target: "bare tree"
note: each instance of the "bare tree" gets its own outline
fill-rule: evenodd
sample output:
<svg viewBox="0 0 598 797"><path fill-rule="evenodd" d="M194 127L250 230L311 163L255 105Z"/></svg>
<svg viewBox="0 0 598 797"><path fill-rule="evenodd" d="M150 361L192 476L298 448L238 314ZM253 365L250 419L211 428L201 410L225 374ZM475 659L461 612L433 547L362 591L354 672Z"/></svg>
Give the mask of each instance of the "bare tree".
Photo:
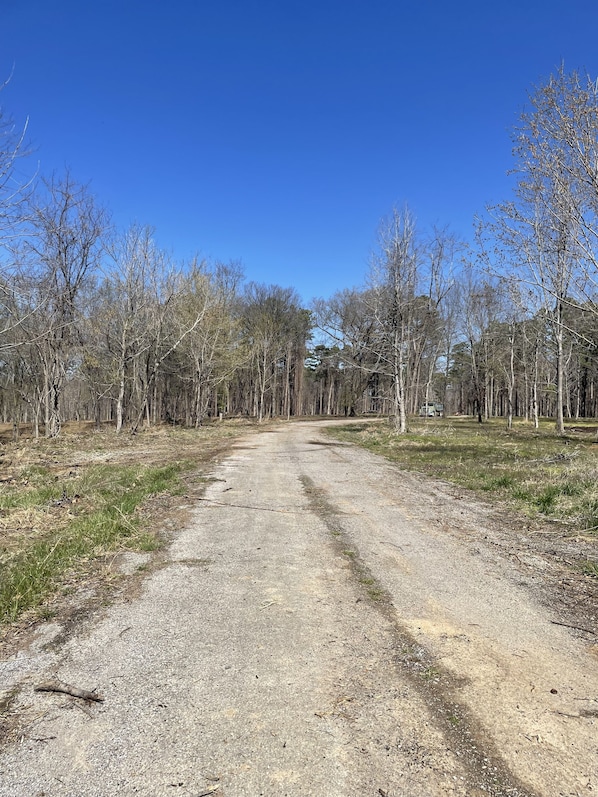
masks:
<svg viewBox="0 0 598 797"><path fill-rule="evenodd" d="M436 230L426 239L418 233L414 219L409 208L400 211L396 210L382 223L379 233L379 251L374 255L367 289L340 292L328 300L317 300L313 305L318 326L336 348L336 354L343 362L343 387L352 385L355 393L352 406L356 405L358 395L365 397L368 410L381 411L390 408L396 430L401 433L407 432L407 414L415 412L420 401L430 396L446 336L443 332L442 304L453 285L452 264L460 244L445 230Z"/></svg>
<svg viewBox="0 0 598 797"><path fill-rule="evenodd" d="M0 105L0 318L0 348L4 350L15 345L14 325L18 322L14 314L15 289L14 280L14 259L10 250L15 239L22 228L33 182L33 176L26 176L20 169L20 164L30 152L26 139L28 128L28 119L19 127L10 115ZM11 75L0 87L0 91L4 90L10 81Z"/></svg>
<svg viewBox="0 0 598 797"><path fill-rule="evenodd" d="M245 349L240 345L240 323L234 312L242 273L238 264L217 263L212 267L204 261L193 264L185 278L186 285L177 302L177 319L182 328L193 327L179 349L179 360L172 364L178 366L178 375L191 386L192 399L189 403L188 422L196 427L200 426L208 413L211 401L214 413L218 412L217 392L223 385L225 391L236 369L245 364L247 358ZM200 323L193 323L198 316Z"/></svg>
<svg viewBox="0 0 598 797"><path fill-rule="evenodd" d="M438 391L443 405L447 370L450 360L450 349L455 330L454 305L450 300L452 295L456 294L454 277L455 261L462 251L464 245L447 229L434 229L432 234L425 247L427 263L423 285L425 292L420 299L419 333L415 338L414 350L418 353L418 361L424 364L424 401L427 406L430 401L433 381L438 382L438 366L440 358L444 358L444 378ZM421 380L414 378L413 391L413 400L419 402L422 397L419 390ZM416 405L412 404L413 411L416 411Z"/></svg>
<svg viewBox="0 0 598 797"><path fill-rule="evenodd" d="M297 396L300 394L302 379L297 373L297 368L303 368L306 342L311 325L309 315L301 306L299 297L294 290L274 285L263 285L251 283L246 287L242 310L242 326L247 347L250 354L253 374L253 414L261 421L266 417L283 414L291 415L291 402L298 406Z"/></svg>
<svg viewBox="0 0 598 797"><path fill-rule="evenodd" d="M459 287L461 302L461 333L467 347L470 373L473 411L480 424L492 414L491 379L491 361L493 341L491 325L498 318L500 297L497 281L477 270L475 264L467 261L463 266Z"/></svg>
<svg viewBox="0 0 598 797"><path fill-rule="evenodd" d="M107 213L98 206L86 186L76 184L68 172L64 177L45 180L31 207L27 234L15 250L16 261L19 265L15 290L18 300L12 305L19 312L16 320L30 344L36 346L43 369L46 437L55 437L60 433L61 425L60 401L65 381L80 355L80 336L79 331L80 310L79 301L86 280L90 278L98 265L102 244L102 237L108 225Z"/></svg>
<svg viewBox="0 0 598 797"><path fill-rule="evenodd" d="M163 266L163 255L157 249L153 240L153 230L149 227L134 224L126 231L113 237L108 247L104 279L100 287L101 299L94 318L96 326L103 330L96 339L95 345L101 344L105 349L106 381L110 389L114 388L116 427L117 433L122 430L126 413L137 415L142 406L144 358L153 343L153 330L159 318L159 298L156 294L160 270Z"/></svg>
<svg viewBox="0 0 598 797"><path fill-rule="evenodd" d="M577 266L568 285L566 303L578 305L582 310L594 313L597 287L598 240L598 82L588 74L575 71L567 72L563 64L535 93L532 101L534 112L533 118L538 130L536 138L542 141L545 152L554 154L549 165L552 179L559 189L559 202L555 202L552 212L559 224L568 228L569 235L573 238ZM559 157L553 157L556 150Z"/></svg>
<svg viewBox="0 0 598 797"><path fill-rule="evenodd" d="M406 206L402 211L394 209L390 217L382 224L379 235L379 250L374 259L370 275L372 305L371 311L377 322L380 369L390 377L395 430L400 433L406 433L408 411L415 411L421 382L429 388L439 355L441 342L439 308L451 280L446 277L447 253L452 248L446 233L436 233L430 241L425 241L418 232L413 214ZM425 355L428 363L422 374L422 363Z"/></svg>
<svg viewBox="0 0 598 797"><path fill-rule="evenodd" d="M530 96L530 109L524 112L514 133L515 177L514 199L490 209L494 221L489 227L499 243L492 254L499 259L507 257L513 263L515 275L538 297L538 301L551 325L556 373L556 429L558 434L564 434L565 307L576 302L575 294L579 287L588 283L588 271L580 271L580 266L588 257L591 249L589 238L595 235L588 198L598 181L594 173L582 174L593 158L592 169L595 173L598 148L592 140L598 132L598 116L595 105L595 91L588 86L582 90L577 74L568 75L563 67ZM586 125L594 130L589 136Z"/></svg>
<svg viewBox="0 0 598 797"><path fill-rule="evenodd" d="M33 177L28 177L19 171L19 162L31 152L26 141L28 126L28 118L21 127L17 125L9 114L0 105L0 232L3 237L13 237L22 214L32 183ZM10 76L0 87L0 91L6 88L10 80Z"/></svg>
<svg viewBox="0 0 598 797"><path fill-rule="evenodd" d="M377 317L372 310L376 303L370 290L345 289L326 300L320 299L313 301L314 321L329 344L320 356L328 372L329 391L337 392L334 402L332 392L328 393L327 414L331 413L332 406L336 406L338 412L352 416L362 409L370 410L371 406L364 406L363 397L370 385L372 391L371 404L378 406L382 398L381 369L379 329Z"/></svg>

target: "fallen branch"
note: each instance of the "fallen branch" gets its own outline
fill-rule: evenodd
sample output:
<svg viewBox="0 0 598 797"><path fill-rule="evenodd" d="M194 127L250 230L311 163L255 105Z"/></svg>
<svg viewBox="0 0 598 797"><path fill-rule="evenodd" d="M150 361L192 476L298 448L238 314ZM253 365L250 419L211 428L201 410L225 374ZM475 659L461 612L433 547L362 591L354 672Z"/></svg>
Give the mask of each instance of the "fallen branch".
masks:
<svg viewBox="0 0 598 797"><path fill-rule="evenodd" d="M525 460L525 464L553 464L561 462L566 462L579 457L579 450L575 450L570 452L560 452L555 455L537 459L529 460Z"/></svg>
<svg viewBox="0 0 598 797"><path fill-rule="evenodd" d="M69 685L57 680L41 684L35 687L34 691L39 692L52 692L63 693L83 700L99 702L103 702L104 698L94 692Z"/></svg>

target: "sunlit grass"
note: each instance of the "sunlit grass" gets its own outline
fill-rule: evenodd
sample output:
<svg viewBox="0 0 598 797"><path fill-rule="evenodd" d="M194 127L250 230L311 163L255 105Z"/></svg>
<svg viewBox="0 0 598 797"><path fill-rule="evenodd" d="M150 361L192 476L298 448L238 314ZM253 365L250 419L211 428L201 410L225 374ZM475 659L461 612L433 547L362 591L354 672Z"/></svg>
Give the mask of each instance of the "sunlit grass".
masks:
<svg viewBox="0 0 598 797"><path fill-rule="evenodd" d="M9 557L0 566L0 620L13 620L26 610L39 604L76 563L100 557L117 548L151 549L156 543L141 527L135 511L148 496L180 490L180 465L169 465L165 467L129 467L107 466L92 467L83 478L70 484L71 495L81 495L80 513L69 514L61 527L45 532L41 528L38 537ZM31 507L34 500L45 503L49 500L57 501L62 491L36 489L27 493L27 504ZM5 509L16 502L9 500L0 499L0 508ZM64 500L69 502L68 494Z"/></svg>
<svg viewBox="0 0 598 797"><path fill-rule="evenodd" d="M5 444L0 473L0 622L15 620L25 611L51 612L47 600L82 577L92 564L119 550L152 551L162 543L145 510L148 500L156 496L175 496L185 493L187 473L200 473L242 430L233 425L220 424L196 430L159 428L134 437L130 435L118 436L111 430L81 434L66 434L57 440L23 441Z"/></svg>
<svg viewBox="0 0 598 797"><path fill-rule="evenodd" d="M354 442L388 458L402 468L445 480L479 493L492 500L505 503L531 516L542 516L567 523L579 532L598 533L598 446L596 442L596 423L575 422L575 428L563 437L556 436L553 422L544 421L537 430L531 424L517 423L512 430L506 430L504 420L494 420L480 424L472 418L446 418L423 422L418 419L412 422L409 433L405 435L396 434L386 423L353 424L329 429L329 433L343 440Z"/></svg>
<svg viewBox="0 0 598 797"><path fill-rule="evenodd" d="M592 576L598 578L598 562L589 560L585 560L587 561L582 562L580 567L581 571L587 575Z"/></svg>

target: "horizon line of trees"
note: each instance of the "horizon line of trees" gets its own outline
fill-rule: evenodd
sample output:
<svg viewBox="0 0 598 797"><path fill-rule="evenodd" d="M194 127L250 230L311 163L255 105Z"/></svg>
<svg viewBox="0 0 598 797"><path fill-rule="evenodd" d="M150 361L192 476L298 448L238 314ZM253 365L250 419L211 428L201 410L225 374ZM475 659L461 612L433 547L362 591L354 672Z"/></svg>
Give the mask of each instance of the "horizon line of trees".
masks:
<svg viewBox="0 0 598 797"><path fill-rule="evenodd" d="M239 264L193 260L179 265L155 245L150 227L135 224L125 231L114 230L108 213L86 187L69 174L19 179L26 152L25 135L0 109L0 419L18 431L22 423L32 424L35 435L58 436L65 420L90 420L133 431L162 422L199 426L209 417L240 415L263 418L374 413L391 416L397 432L407 432L409 417L431 402L444 405L445 412L475 415L480 422L499 415L510 428L516 416L538 424L540 416L554 417L557 433L563 434L565 419L598 417L598 303L596 295L598 252L598 89L590 77L561 68L530 95L530 105L514 132L514 189L510 200L492 207L477 221L475 246L467 246L445 228L421 232L409 207L397 208L383 221L365 285L304 306L294 289L246 282Z"/></svg>

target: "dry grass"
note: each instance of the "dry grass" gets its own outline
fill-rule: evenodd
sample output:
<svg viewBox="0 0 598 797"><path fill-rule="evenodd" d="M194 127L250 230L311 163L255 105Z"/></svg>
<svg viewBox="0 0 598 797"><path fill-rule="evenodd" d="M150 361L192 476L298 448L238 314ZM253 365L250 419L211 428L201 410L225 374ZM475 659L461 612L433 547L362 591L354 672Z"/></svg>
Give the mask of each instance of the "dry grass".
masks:
<svg viewBox="0 0 598 797"><path fill-rule="evenodd" d="M598 445L596 441L596 422L576 422L562 438L555 435L553 422L544 421L537 431L532 425L519 422L508 432L503 420L493 420L480 425L472 418L413 420L408 435L396 435L386 423L354 424L329 432L345 440L355 442L396 462L400 467L443 479L474 491L497 503L504 503L530 516L568 524L573 533L591 535L598 532Z"/></svg>
<svg viewBox="0 0 598 797"><path fill-rule="evenodd" d="M0 428L2 444L0 460L0 621L13 621L25 612L44 611L44 604L67 584L70 588L89 571L90 564L120 550L152 550L160 545L159 529L152 521L157 498L167 503L169 498L198 488L216 459L248 425L233 422L203 427L197 430L162 427L133 436L129 434L116 435L112 429L79 424L67 426L59 439L35 441L23 434L15 443L10 427Z"/></svg>

